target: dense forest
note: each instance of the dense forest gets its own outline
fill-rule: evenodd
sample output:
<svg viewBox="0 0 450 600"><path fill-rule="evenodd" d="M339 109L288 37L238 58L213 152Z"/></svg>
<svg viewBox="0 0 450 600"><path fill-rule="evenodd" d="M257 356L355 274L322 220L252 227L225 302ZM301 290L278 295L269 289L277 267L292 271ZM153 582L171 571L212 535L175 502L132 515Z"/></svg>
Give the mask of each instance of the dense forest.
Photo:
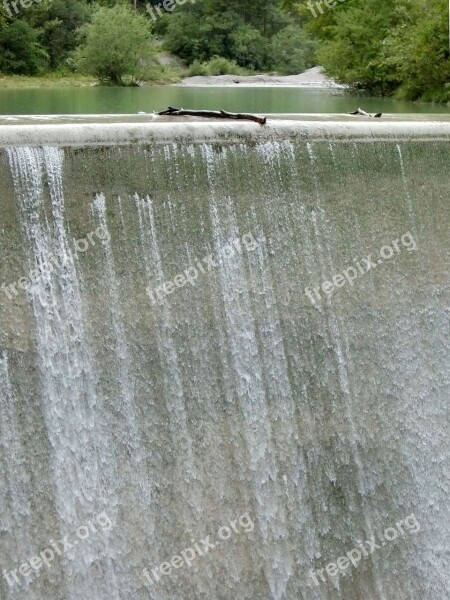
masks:
<svg viewBox="0 0 450 600"><path fill-rule="evenodd" d="M51 72L58 74L90 74L105 84L134 84L139 81L162 81L188 74L209 74L267 72L286 74L298 73L314 65L322 65L328 75L358 90L408 99L445 102L450 101L450 71L448 17L448 0L245 0L168 0L147 2L132 0L3 0L0 10L0 72L5 74L40 75ZM180 60L170 67L158 58L163 54L176 57Z"/></svg>

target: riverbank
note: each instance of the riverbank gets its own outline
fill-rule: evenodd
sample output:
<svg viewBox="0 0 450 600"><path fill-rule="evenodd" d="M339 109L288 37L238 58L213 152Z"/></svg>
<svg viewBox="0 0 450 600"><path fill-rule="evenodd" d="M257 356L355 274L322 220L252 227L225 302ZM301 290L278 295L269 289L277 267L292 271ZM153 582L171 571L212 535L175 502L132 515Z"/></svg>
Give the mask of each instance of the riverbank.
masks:
<svg viewBox="0 0 450 600"><path fill-rule="evenodd" d="M189 87L235 87L239 85L243 87L292 87L308 89L344 89L345 87L334 82L323 74L321 67L314 67L300 74L285 76L274 74L200 76L183 77L185 73L182 69L177 70L166 66L164 70L157 79L142 82L141 86L169 85ZM76 74L65 75L53 74L48 74L44 76L36 76L0 75L0 88L59 88L82 87L94 87L99 85L94 77Z"/></svg>
<svg viewBox="0 0 450 600"><path fill-rule="evenodd" d="M240 85L244 87L263 87L267 86L284 87L294 87L308 89L345 89L345 86L338 84L324 75L321 67L313 67L300 74L283 76L270 74L248 75L244 76L234 75L202 76L185 77L178 85L182 86L197 87L219 86L224 87Z"/></svg>
<svg viewBox="0 0 450 600"><path fill-rule="evenodd" d="M0 75L0 88L58 88L81 87L87 87L96 86L96 79L90 76L74 74L64 76L53 74L49 74L41 76Z"/></svg>

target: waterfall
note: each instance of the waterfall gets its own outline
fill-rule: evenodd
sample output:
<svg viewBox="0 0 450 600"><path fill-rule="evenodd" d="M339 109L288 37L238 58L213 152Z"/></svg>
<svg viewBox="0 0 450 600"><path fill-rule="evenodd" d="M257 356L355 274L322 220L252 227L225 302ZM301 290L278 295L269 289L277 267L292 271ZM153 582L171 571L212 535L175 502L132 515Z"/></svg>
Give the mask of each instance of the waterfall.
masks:
<svg viewBox="0 0 450 600"><path fill-rule="evenodd" d="M75 529L91 514L93 505L99 513L107 506L115 512L114 490L115 486L112 474L114 467L114 454L107 425L101 418L102 406L95 392L95 378L92 359L84 328L79 281L65 223L65 207L62 179L63 152L56 148L15 148L7 151L17 192L18 206L21 214L23 243L29 253L24 270L28 273L40 268L42 274L28 290L35 324L36 365L40 373L40 387L36 389L45 422L53 476L49 485L53 488L54 508L60 522L60 531ZM73 577L79 587L66 592L68 598L80 598L93 588L90 582L81 583L91 553L84 549L83 555L67 556L74 564L67 563L66 574ZM111 597L112 590L105 588L97 593L99 598ZM102 479L108 480L108 498ZM45 198L44 188L49 190ZM55 530L55 538L61 532Z"/></svg>
<svg viewBox="0 0 450 600"><path fill-rule="evenodd" d="M164 123L145 130L126 124L72 130L69 124L60 144L53 140L57 130L41 129L42 143L33 143L36 129L14 142L14 131L0 141L0 182L5 192L1 207L0 374L0 497L3 509L0 532L0 596L6 600L60 598L66 600L151 599L380 600L400 599L447 600L450 596L448 541L450 533L448 396L450 391L449 214L446 170L450 156L445 132L431 126L416 131L354 128L337 123L283 125L254 129L248 124L200 125ZM66 536L73 546L23 576L18 567ZM357 564L332 568L352 550ZM379 547L369 554L367 540L375 540ZM196 557L183 563L187 548Z"/></svg>

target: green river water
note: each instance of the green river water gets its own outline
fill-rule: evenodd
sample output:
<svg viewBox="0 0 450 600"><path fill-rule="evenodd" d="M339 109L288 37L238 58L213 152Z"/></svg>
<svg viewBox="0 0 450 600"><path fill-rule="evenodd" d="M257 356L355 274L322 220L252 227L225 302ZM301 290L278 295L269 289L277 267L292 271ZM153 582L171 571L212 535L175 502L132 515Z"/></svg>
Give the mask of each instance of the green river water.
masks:
<svg viewBox="0 0 450 600"><path fill-rule="evenodd" d="M269 113L341 113L350 111L360 105L367 111L388 113L447 114L449 107L422 103L400 102L385 98L355 97L336 89L319 90L278 87L202 87L152 86L139 88L118 88L96 87L72 88L10 88L0 89L0 114L6 115L43 114L132 114L140 111L149 112L160 110L170 105L193 109L202 108Z"/></svg>

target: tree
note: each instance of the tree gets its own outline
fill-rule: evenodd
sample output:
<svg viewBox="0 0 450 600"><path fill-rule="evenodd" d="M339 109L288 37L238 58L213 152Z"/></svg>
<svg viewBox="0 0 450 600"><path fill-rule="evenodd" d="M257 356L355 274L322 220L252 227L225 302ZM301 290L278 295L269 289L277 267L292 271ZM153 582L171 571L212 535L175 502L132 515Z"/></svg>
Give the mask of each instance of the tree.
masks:
<svg viewBox="0 0 450 600"><path fill-rule="evenodd" d="M321 25L319 19L323 19L325 23L321 33L323 41L317 55L319 64L323 65L327 74L340 81L384 95L392 92L399 84L398 77L394 69L385 62L381 61L381 57L385 38L390 30L397 25L397 10L398 0L357 0L353 2L348 1L348 5L340 4L334 10L329 10L324 16L314 20L318 22L310 26L316 28Z"/></svg>
<svg viewBox="0 0 450 600"><path fill-rule="evenodd" d="M307 21L307 28L312 35L319 39L320 46L317 56L319 64L323 65L327 74L340 81L376 94L391 95L405 99L446 102L450 101L450 63L448 45L448 0L347 0L316 18L309 17L305 2L301 5L300 12Z"/></svg>
<svg viewBox="0 0 450 600"><path fill-rule="evenodd" d="M34 75L44 70L46 66L48 56L37 40L38 33L29 24L22 20L17 19L0 29L0 72L9 74Z"/></svg>
<svg viewBox="0 0 450 600"><path fill-rule="evenodd" d="M126 76L130 78L132 82L142 78L155 61L155 47L149 20L144 15L140 15L124 5L118 5L111 8L102 7L95 12L91 23L86 24L80 29L82 44L75 54L75 63L81 71L94 75L102 82L110 82L116 85L124 85Z"/></svg>
<svg viewBox="0 0 450 600"><path fill-rule="evenodd" d="M381 59L389 68L395 70L401 83L399 88L396 92L396 96L410 100L416 100L450 102L450 65L448 43L448 0L434 0L432 4L419 0L412 0L409 6L403 8L400 13L399 24L387 37L384 43Z"/></svg>
<svg viewBox="0 0 450 600"><path fill-rule="evenodd" d="M311 39L305 30L297 25L290 25L279 32L271 39L271 59L273 67L277 72L288 75L300 73L316 65L316 58L317 42Z"/></svg>
<svg viewBox="0 0 450 600"><path fill-rule="evenodd" d="M51 69L57 69L62 65L72 51L76 50L77 42L77 37L75 33L80 27L90 19L91 13L88 5L76 0L53 0L46 5L42 3L35 6L31 11L27 13L27 18L31 25L40 31L39 39L49 56L49 65Z"/></svg>
<svg viewBox="0 0 450 600"><path fill-rule="evenodd" d="M288 24L289 18L277 8L278 0L248 0L244 3L240 0L197 0L196 4L190 4L178 7L167 22L166 43L168 49L190 63L195 60L204 61L216 56L221 56L231 60L236 60L239 65L259 69L267 67L267 54L270 37Z"/></svg>
<svg viewBox="0 0 450 600"><path fill-rule="evenodd" d="M220 15L205 13L205 5L198 3L188 10L183 7L178 8L176 13L171 15L167 30L166 45L169 50L191 64L194 60L204 61L216 56L220 56L230 59L235 58L232 49L233 45L232 34L244 25L242 17L233 11L226 11Z"/></svg>
<svg viewBox="0 0 450 600"><path fill-rule="evenodd" d="M0 5L0 30L6 27L7 21L7 13L5 7L2 5Z"/></svg>

